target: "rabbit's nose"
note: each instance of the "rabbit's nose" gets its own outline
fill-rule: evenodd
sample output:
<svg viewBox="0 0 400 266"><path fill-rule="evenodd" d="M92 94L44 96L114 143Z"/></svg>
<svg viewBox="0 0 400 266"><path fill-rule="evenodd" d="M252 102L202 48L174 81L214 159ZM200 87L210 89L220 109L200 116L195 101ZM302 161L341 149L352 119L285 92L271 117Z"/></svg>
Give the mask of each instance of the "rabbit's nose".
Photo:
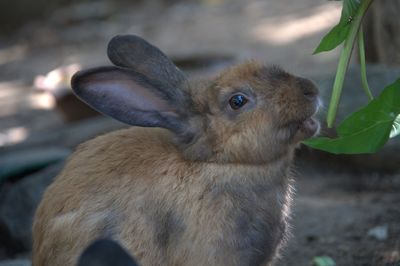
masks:
<svg viewBox="0 0 400 266"><path fill-rule="evenodd" d="M315 84L311 81L307 79L301 78L299 78L298 83L301 91L304 96L307 100L313 101L318 97L319 93L319 91Z"/></svg>

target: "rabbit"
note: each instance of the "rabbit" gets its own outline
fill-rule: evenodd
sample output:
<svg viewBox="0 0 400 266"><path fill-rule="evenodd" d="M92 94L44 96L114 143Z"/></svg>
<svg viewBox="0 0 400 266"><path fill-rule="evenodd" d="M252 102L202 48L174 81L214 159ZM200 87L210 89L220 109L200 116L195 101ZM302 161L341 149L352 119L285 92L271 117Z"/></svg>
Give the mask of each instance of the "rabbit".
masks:
<svg viewBox="0 0 400 266"><path fill-rule="evenodd" d="M292 189L292 165L294 151L301 141L316 134L320 123L314 118L319 106L319 91L312 81L288 73L276 66L269 66L253 61L247 61L227 69L213 79L192 81L160 50L140 37L133 35L115 36L108 44L108 57L114 65L80 71L73 76L71 84L75 94L82 100L100 112L133 126L97 137L79 146L69 159L65 167L45 192L35 215L33 230L33 266L76 265L79 255L90 242L98 238L109 238L119 242L141 265L272 265L286 241Z"/></svg>
<svg viewBox="0 0 400 266"><path fill-rule="evenodd" d="M87 247L79 259L77 266L138 266L134 259L117 243L109 239L98 239Z"/></svg>

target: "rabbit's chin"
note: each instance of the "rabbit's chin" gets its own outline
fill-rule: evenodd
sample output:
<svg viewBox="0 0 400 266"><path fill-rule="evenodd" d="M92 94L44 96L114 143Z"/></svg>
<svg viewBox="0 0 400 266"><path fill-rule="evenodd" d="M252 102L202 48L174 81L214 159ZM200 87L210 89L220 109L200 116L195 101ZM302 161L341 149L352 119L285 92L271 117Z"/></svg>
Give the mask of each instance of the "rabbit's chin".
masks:
<svg viewBox="0 0 400 266"><path fill-rule="evenodd" d="M306 139L314 136L318 134L320 129L320 124L318 120L313 117L310 117L303 121L298 123L297 125L296 132L293 137L294 142L299 142Z"/></svg>

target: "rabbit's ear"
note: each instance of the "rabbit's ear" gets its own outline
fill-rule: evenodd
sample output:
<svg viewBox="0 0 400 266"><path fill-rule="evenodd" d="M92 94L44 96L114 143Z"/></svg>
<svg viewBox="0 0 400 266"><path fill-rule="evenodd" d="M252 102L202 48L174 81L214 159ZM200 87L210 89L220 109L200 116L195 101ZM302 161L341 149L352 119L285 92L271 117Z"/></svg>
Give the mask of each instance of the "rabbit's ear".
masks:
<svg viewBox="0 0 400 266"><path fill-rule="evenodd" d="M121 35L113 38L108 45L108 56L112 63L117 66L129 68L152 79L161 81L171 87L177 87L186 79L184 73L180 71L168 57L156 47L139 37L134 35Z"/></svg>
<svg viewBox="0 0 400 266"><path fill-rule="evenodd" d="M98 111L114 118L120 121L131 125L151 127L161 127L169 129L177 133L181 133L186 126L187 121L185 116L189 114L184 112L186 101L183 91L177 88L172 88L167 85L142 74L129 69L110 66L108 67L101 67L79 72L74 75L71 82L72 89L78 97Z"/></svg>
<svg viewBox="0 0 400 266"><path fill-rule="evenodd" d="M101 239L94 242L84 251L80 257L78 262L78 266L139 266L134 260L120 245L115 242L111 240L105 239Z"/></svg>

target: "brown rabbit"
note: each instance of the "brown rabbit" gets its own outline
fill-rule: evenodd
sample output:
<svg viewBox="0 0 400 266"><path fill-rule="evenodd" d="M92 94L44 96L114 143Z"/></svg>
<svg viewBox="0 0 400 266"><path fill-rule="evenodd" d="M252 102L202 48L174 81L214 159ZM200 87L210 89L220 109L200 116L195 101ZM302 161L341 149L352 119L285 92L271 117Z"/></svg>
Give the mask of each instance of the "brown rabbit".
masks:
<svg viewBox="0 0 400 266"><path fill-rule="evenodd" d="M142 265L271 265L285 239L291 192L291 165L294 149L300 141L313 135L318 131L319 123L312 117L318 109L318 90L309 80L294 76L276 67L268 67L251 61L228 69L215 79L190 84L184 74L158 49L138 36L116 36L109 44L108 56L116 66L101 67L76 73L72 81L72 88L81 99L102 113L134 126L98 137L79 146L63 170L46 192L36 214L33 230L33 266L63 266L76 264L80 254L92 240L102 237L111 238L119 242Z"/></svg>

